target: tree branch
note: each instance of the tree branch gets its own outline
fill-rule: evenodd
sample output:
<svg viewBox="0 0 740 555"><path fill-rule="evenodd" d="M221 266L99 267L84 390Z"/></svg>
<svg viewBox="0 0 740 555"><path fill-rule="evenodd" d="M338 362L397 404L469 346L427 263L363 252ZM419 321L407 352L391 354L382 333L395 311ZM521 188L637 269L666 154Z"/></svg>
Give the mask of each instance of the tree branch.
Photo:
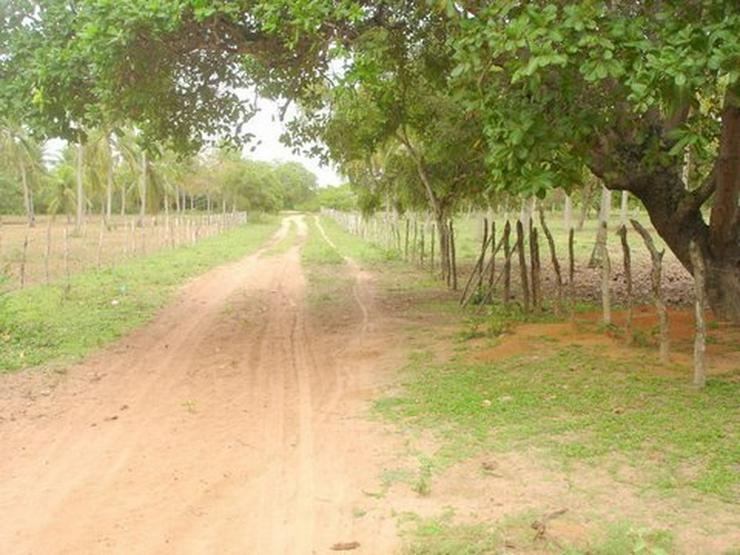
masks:
<svg viewBox="0 0 740 555"><path fill-rule="evenodd" d="M717 180L717 164L715 163L714 167L701 186L695 190L687 192L684 198L680 203L676 212L676 218L680 221L687 217L690 213L700 209L703 204L709 199L716 190Z"/></svg>

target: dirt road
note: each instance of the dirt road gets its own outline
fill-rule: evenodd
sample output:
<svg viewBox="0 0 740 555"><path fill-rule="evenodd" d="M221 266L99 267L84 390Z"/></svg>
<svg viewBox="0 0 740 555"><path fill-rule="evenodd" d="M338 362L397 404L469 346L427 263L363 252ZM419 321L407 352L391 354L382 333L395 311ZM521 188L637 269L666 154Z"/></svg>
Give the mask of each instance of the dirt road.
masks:
<svg viewBox="0 0 740 555"><path fill-rule="evenodd" d="M376 391L388 378L393 362L393 334L375 307L368 279L354 264L343 269L355 279L353 303L333 320L307 300L307 284L300 263L299 247L307 232L303 216L289 216L273 242L286 235L290 219L298 225L298 239L287 251L276 255L266 246L258 253L212 271L188 284L174 303L160 313L154 321L58 377L29 372L0 378L0 553L179 553L302 554L329 553L336 542L359 542L355 553L392 554L397 541L394 520L380 513L357 519L357 510L374 501L362 492L376 487L379 467L390 438L362 414Z"/></svg>

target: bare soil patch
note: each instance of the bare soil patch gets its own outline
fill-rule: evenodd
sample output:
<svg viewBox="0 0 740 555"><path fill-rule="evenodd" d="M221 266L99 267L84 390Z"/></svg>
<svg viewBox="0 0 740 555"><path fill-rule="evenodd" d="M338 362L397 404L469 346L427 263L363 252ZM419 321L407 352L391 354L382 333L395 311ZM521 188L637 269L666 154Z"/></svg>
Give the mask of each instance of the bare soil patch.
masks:
<svg viewBox="0 0 740 555"><path fill-rule="evenodd" d="M306 303L306 285L299 259L299 245L306 232L301 216L291 216L298 227L297 243L279 256L254 255L209 272L185 286L178 301L161 312L153 322L62 374L37 371L4 376L0 383L0 442L3 446L0 491L0 552L7 553L329 553L334 545L358 542L357 553L391 553L396 545L395 522L381 507L373 511L363 490L373 489L382 460L393 447L393 439L364 417L368 404L402 361L398 335L374 306L371 280L358 269L339 267L337 272L350 272L356 287L351 303L332 316ZM337 319L341 325L321 326L328 316ZM285 224L273 243L288 231ZM361 507L367 517L356 516Z"/></svg>

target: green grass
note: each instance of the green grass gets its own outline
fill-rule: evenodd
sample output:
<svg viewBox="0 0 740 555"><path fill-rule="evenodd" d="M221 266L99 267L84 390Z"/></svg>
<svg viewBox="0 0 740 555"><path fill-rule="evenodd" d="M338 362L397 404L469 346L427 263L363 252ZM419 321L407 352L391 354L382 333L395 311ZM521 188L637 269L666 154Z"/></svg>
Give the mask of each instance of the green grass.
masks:
<svg viewBox="0 0 740 555"><path fill-rule="evenodd" d="M494 527L482 524L453 524L450 517L446 515L437 519L426 519L417 521L415 528L401 551L402 555L486 555L498 552L498 548L503 547L503 541Z"/></svg>
<svg viewBox="0 0 740 555"><path fill-rule="evenodd" d="M532 347L531 354L485 363L471 364L459 355L447 363L429 364L423 353L411 358L402 395L379 400L375 408L387 417L434 430L442 441L435 464L440 469L482 448L510 449L531 447L544 449L565 463L579 461L608 465L631 464L646 474L646 486L668 489L687 486L736 503L740 476L736 467L740 459L740 409L737 402L740 392L737 375L710 379L705 390L697 391L689 387L683 379L656 376L641 367L640 361L614 361L591 349L574 346L555 348L544 341Z"/></svg>
<svg viewBox="0 0 740 555"><path fill-rule="evenodd" d="M309 283L308 294L308 301L313 306L328 310L341 306L350 297L353 280L344 270L345 261L342 255L325 240L311 215L306 215L305 220L308 227L308 235L301 249L301 262L304 269Z"/></svg>
<svg viewBox="0 0 740 555"><path fill-rule="evenodd" d="M292 247L295 242L297 235L297 227L294 221L290 221L289 227L287 232L283 238L264 253L268 256L276 256L284 253Z"/></svg>
<svg viewBox="0 0 740 555"><path fill-rule="evenodd" d="M186 280L219 264L239 258L257 249L277 228L277 218L268 217L231 230L221 235L204 239L195 245L158 253L98 271L88 271L71 276L70 282L35 286L0 297L0 372L8 372L53 361L66 362L80 358L97 348L119 337L146 321L171 298L173 291Z"/></svg>
<svg viewBox="0 0 740 555"><path fill-rule="evenodd" d="M627 554L666 555L674 552L674 540L671 532L640 527L628 521L611 523L593 532L593 536L587 540L580 540L577 545L570 545L563 539L554 540L546 535L537 539L531 525L538 517L530 512L503 519L493 524L456 523L450 510L438 517L422 519L413 514L403 514L400 520L413 526L405 532L406 541L401 551L402 555L485 555L510 552L567 554L572 555L622 555Z"/></svg>
<svg viewBox="0 0 740 555"><path fill-rule="evenodd" d="M336 265L344 263L343 256L323 238L315 222L313 216L307 215L304 217L308 227L308 235L301 251L301 259L303 264L308 266L315 265L333 264Z"/></svg>
<svg viewBox="0 0 740 555"><path fill-rule="evenodd" d="M321 224L327 235L336 246L339 253L343 256L347 256L358 262L370 265L376 265L400 260L399 255L394 251L389 251L365 241L356 235L351 234L346 231L337 223L333 219L321 216L320 219ZM307 216L313 225L313 217Z"/></svg>

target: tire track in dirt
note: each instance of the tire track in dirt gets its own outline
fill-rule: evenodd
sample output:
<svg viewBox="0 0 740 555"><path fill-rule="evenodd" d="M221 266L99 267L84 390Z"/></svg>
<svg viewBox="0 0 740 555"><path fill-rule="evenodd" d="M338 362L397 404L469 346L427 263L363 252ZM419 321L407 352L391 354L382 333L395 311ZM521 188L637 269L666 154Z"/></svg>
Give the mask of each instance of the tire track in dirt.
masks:
<svg viewBox="0 0 740 555"><path fill-rule="evenodd" d="M351 257L342 256L350 270L353 280L353 295L356 302L362 313L362 326L361 330L364 335L367 331L370 320L368 305L367 301L362 299L361 291L366 290L369 278L369 274L363 271L357 263ZM335 243L330 239L317 216L314 216L314 221L323 238L334 250L339 251Z"/></svg>
<svg viewBox="0 0 740 555"><path fill-rule="evenodd" d="M329 553L333 542L360 541L359 553L391 553L396 543L394 520L384 513L382 501L369 499L361 491L374 488L391 440L361 415L401 356L395 333L380 326L373 314L369 278L352 262L347 267L356 280L352 291L360 312L330 335L317 327L306 299L306 285L298 252L307 232L303 216L289 216L271 242L251 256L213 270L187 284L179 297L150 323L52 380L25 373L0 378L0 472L5 477L0 484L0 553ZM280 255L262 256L286 235L292 220L298 228L296 243ZM367 509L370 515L358 520L356 508Z"/></svg>

